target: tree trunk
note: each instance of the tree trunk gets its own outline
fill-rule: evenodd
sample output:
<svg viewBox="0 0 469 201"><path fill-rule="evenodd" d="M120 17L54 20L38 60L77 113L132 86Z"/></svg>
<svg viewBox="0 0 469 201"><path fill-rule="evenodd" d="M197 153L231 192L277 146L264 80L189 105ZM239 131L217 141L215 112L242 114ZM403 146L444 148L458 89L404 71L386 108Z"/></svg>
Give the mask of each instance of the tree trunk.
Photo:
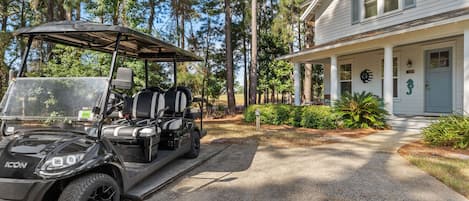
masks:
<svg viewBox="0 0 469 201"><path fill-rule="evenodd" d="M271 103L276 103L275 96L275 89L273 86L272 88L271 91L272 89L271 96Z"/></svg>
<svg viewBox="0 0 469 201"><path fill-rule="evenodd" d="M47 16L46 18L47 22L50 22L54 21L54 0L48 0L47 5Z"/></svg>
<svg viewBox="0 0 469 201"><path fill-rule="evenodd" d="M155 0L149 0L150 16L149 15L148 27L148 31L151 35L152 33L154 24L155 16Z"/></svg>
<svg viewBox="0 0 469 201"><path fill-rule="evenodd" d="M259 89L257 97L258 100L257 101L259 105L261 102L261 98L262 94L260 90Z"/></svg>
<svg viewBox="0 0 469 201"><path fill-rule="evenodd" d="M113 25L118 25L119 15L119 3L118 1L114 1L113 14Z"/></svg>
<svg viewBox="0 0 469 201"><path fill-rule="evenodd" d="M185 9L182 9L181 20L181 31L180 35L181 41L181 48L184 49L185 49Z"/></svg>
<svg viewBox="0 0 469 201"><path fill-rule="evenodd" d="M234 93L234 80L233 59L232 43L231 39L232 35L231 30L232 32L231 23L232 22L231 15L231 1L229 0L225 0L225 32L226 54L226 81L228 104L228 113L230 114L234 114L236 109Z"/></svg>
<svg viewBox="0 0 469 201"><path fill-rule="evenodd" d="M1 4L2 8L0 15L1 13L2 18L2 25L1 30L2 32L6 32L7 28L8 16L9 16L8 9L8 1L10 0L2 0Z"/></svg>
<svg viewBox="0 0 469 201"><path fill-rule="evenodd" d="M252 16L251 27L252 38L251 43L251 52L252 54L251 59L250 76L249 81L250 79L250 84L249 89L250 97L249 104L256 104L257 84L257 0L253 0L252 2L251 9Z"/></svg>
<svg viewBox="0 0 469 201"><path fill-rule="evenodd" d="M79 21L81 20L81 0L80 0L75 3L77 3L76 8L76 20Z"/></svg>
<svg viewBox="0 0 469 201"><path fill-rule="evenodd" d="M246 110L249 104L249 100L248 95L249 95L248 84L248 73L247 48L247 42L246 27L244 26L246 22L246 11L245 11L247 3L245 2L243 2L243 6L242 17L243 27L245 30L243 34L242 35L243 45L243 49L244 69L244 74L243 78L244 84L243 96L244 100L244 107Z"/></svg>

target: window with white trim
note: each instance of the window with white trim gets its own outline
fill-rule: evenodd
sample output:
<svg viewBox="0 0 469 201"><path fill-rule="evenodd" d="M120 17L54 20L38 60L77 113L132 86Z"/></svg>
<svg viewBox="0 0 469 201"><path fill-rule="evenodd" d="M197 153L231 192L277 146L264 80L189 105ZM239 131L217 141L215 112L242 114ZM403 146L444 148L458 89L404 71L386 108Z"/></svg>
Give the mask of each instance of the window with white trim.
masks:
<svg viewBox="0 0 469 201"><path fill-rule="evenodd" d="M339 79L340 89L341 95L344 95L346 93L352 93L352 64L342 64L344 65L340 65L339 73L340 77Z"/></svg>
<svg viewBox="0 0 469 201"><path fill-rule="evenodd" d="M360 23L360 20L376 17L399 10L412 8L416 6L416 0L352 0L352 24Z"/></svg>
<svg viewBox="0 0 469 201"><path fill-rule="evenodd" d="M393 96L394 98L398 98L398 88L399 70L399 61L397 57L394 57L393 60ZM384 59L382 59L381 62L381 70L382 88L381 86L382 92L382 97L384 97Z"/></svg>

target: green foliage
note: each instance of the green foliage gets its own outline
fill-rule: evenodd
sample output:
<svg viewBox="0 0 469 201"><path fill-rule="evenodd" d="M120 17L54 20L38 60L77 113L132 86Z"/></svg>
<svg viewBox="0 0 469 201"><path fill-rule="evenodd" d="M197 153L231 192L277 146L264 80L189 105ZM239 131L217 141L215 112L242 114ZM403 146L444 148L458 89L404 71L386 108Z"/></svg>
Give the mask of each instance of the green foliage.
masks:
<svg viewBox="0 0 469 201"><path fill-rule="evenodd" d="M424 129L423 132L424 140L429 143L433 145L440 146L451 146L455 148L464 149L469 148L469 117L459 116L448 116L446 117L442 117L435 123Z"/></svg>
<svg viewBox="0 0 469 201"><path fill-rule="evenodd" d="M378 128L380 129L385 127L385 116L388 114L386 110L384 110L382 102L379 98L375 97L372 93L362 92L363 93L346 94L342 96L339 100L335 102L334 107L334 111L338 114L340 119L342 122L344 127L351 128Z"/></svg>
<svg viewBox="0 0 469 201"><path fill-rule="evenodd" d="M308 107L304 107L301 117L301 126L304 127L308 128L327 129L332 129L337 128L336 119L336 115L332 113L332 109L330 107L326 106L310 106Z"/></svg>
<svg viewBox="0 0 469 201"><path fill-rule="evenodd" d="M268 104L264 105L252 105L248 107L248 108L245 112L245 121L250 122L254 122L256 118L255 113L256 109L259 109L261 117L261 122L267 124L275 125L279 125L288 124L290 117L290 112L292 108L292 106L288 105L283 105Z"/></svg>
<svg viewBox="0 0 469 201"><path fill-rule="evenodd" d="M264 105L253 105L249 106L245 112L244 116L246 122L254 122L256 118L255 113L256 109L259 109L261 116L261 122L265 124L276 125L291 125L297 127L301 127L321 129L332 129L337 127L336 120L336 115L333 114L331 108L327 106L308 106L298 107L290 105L274 104L268 104Z"/></svg>
<svg viewBox="0 0 469 201"><path fill-rule="evenodd" d="M303 115L303 111L305 108L301 106L297 107L293 107L292 105L289 115L290 116L289 121L289 125L296 127L300 127L302 126L301 124Z"/></svg>

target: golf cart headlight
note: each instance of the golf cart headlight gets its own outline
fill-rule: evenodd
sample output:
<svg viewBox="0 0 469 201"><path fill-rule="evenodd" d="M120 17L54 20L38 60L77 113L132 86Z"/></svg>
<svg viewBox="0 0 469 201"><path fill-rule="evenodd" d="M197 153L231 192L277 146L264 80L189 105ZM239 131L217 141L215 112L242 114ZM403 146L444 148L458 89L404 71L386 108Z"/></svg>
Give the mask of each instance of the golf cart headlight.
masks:
<svg viewBox="0 0 469 201"><path fill-rule="evenodd" d="M84 156L84 154L73 154L71 155L59 156L53 157L47 160L44 164L43 169L50 171L51 170L58 170L62 169L67 168L76 164L83 160Z"/></svg>

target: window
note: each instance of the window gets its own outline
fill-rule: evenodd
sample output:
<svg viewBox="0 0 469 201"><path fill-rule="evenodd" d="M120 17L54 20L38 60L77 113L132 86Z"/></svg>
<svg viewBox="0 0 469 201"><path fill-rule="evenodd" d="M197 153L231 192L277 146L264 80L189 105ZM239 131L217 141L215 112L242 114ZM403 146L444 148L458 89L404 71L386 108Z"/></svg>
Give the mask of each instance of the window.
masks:
<svg viewBox="0 0 469 201"><path fill-rule="evenodd" d="M352 24L358 23L361 17L365 19L383 15L401 9L405 9L412 8L416 6L416 0L352 0Z"/></svg>
<svg viewBox="0 0 469 201"><path fill-rule="evenodd" d="M378 0L364 0L365 19L366 18L367 18L379 15L378 14Z"/></svg>
<svg viewBox="0 0 469 201"><path fill-rule="evenodd" d="M384 13L396 10L399 8L399 0L384 0Z"/></svg>
<svg viewBox="0 0 469 201"><path fill-rule="evenodd" d="M405 9L410 8L412 8L416 6L416 0L404 0L404 6L403 6Z"/></svg>
<svg viewBox="0 0 469 201"><path fill-rule="evenodd" d="M399 58L395 57L393 59L393 97L396 98L398 97L398 74L399 64L398 59ZM384 60L383 58L381 63L382 87L382 97L384 97Z"/></svg>
<svg viewBox="0 0 469 201"><path fill-rule="evenodd" d="M360 0L352 0L352 24L355 24L360 22Z"/></svg>
<svg viewBox="0 0 469 201"><path fill-rule="evenodd" d="M339 74L340 72L340 91L342 95L346 93L351 93L352 91L352 65L350 64L343 64L345 65L340 65Z"/></svg>
<svg viewBox="0 0 469 201"><path fill-rule="evenodd" d="M447 50L443 50L445 51L439 51L430 53L430 67L433 68L446 68L450 66L450 52Z"/></svg>

